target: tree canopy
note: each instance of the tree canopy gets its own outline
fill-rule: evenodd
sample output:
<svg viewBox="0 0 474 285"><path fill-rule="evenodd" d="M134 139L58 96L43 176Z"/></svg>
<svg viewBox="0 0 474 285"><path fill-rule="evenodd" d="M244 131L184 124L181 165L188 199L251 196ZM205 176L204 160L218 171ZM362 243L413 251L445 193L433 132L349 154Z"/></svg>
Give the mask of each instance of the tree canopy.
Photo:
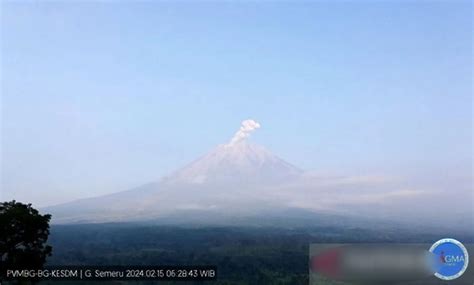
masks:
<svg viewBox="0 0 474 285"><path fill-rule="evenodd" d="M9 202L0 202L0 264L2 271L8 268L37 269L43 267L47 257L51 255L52 247L46 244L49 234L49 222L52 216L48 214L42 215L29 204L23 204L14 200Z"/></svg>

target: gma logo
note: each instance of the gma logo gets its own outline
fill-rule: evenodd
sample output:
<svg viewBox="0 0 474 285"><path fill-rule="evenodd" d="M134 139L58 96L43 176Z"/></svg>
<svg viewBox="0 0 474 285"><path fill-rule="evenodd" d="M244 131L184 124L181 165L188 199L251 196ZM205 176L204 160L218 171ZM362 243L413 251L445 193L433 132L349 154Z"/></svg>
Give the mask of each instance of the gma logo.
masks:
<svg viewBox="0 0 474 285"><path fill-rule="evenodd" d="M446 255L444 259L444 262L447 263L456 263L463 262L465 261L464 256L460 255L455 256L451 255Z"/></svg>

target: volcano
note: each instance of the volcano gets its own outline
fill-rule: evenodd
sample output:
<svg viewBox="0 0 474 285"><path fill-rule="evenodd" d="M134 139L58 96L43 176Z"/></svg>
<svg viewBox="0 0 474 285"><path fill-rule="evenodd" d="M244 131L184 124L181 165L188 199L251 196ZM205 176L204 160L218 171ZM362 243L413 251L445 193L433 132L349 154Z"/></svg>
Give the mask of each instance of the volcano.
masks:
<svg viewBox="0 0 474 285"><path fill-rule="evenodd" d="M65 223L77 223L123 221L135 221L159 219L187 215L196 217L196 213L213 216L217 213L233 216L250 215L263 211L284 207L282 199L275 195L274 188L300 180L304 172L300 169L275 155L264 147L247 141L249 134L253 129L246 124L248 120L243 122L242 126L229 143L219 145L200 158L153 183L146 184L133 189L112 194L91 198L78 200L67 203L46 208L54 216L54 222ZM254 122L249 126L260 126Z"/></svg>
<svg viewBox="0 0 474 285"><path fill-rule="evenodd" d="M417 213L418 226L432 222L431 217L436 216L436 207L431 207L445 194L420 191L403 181L382 176L356 176L324 175L304 171L280 158L261 145L254 144L249 141L250 133L261 126L253 120L246 120L228 143L219 145L198 159L158 180L129 190L101 196L78 200L41 209L45 212L52 214L52 222L58 224L120 222L148 222L171 225L229 225L286 226L290 227L320 225L337 226L366 226L371 223L377 226L385 224L387 220L395 220L411 224L413 213ZM385 220L383 223L373 221L374 217ZM446 217L446 222L453 222Z"/></svg>

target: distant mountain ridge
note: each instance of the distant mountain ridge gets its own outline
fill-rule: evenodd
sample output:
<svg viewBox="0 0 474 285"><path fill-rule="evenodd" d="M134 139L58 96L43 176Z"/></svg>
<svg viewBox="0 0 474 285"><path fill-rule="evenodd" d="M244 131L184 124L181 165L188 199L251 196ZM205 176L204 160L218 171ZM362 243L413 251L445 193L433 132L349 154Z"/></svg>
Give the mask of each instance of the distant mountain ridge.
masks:
<svg viewBox="0 0 474 285"><path fill-rule="evenodd" d="M461 215L439 216L437 208L432 206L445 197L444 192L427 192L416 188L399 180L381 176L332 176L304 171L280 158L262 146L248 142L249 131L258 127L258 123L245 121L230 143L219 145L200 158L156 181L129 190L101 196L78 200L41 209L45 212L52 214L52 223L87 223L152 221L157 223L172 224L222 225L235 224L286 226L290 224L310 224L314 223L335 224L355 224L354 219L365 225L375 217L380 220L391 220L421 226L440 223L456 225L460 228L470 227Z"/></svg>

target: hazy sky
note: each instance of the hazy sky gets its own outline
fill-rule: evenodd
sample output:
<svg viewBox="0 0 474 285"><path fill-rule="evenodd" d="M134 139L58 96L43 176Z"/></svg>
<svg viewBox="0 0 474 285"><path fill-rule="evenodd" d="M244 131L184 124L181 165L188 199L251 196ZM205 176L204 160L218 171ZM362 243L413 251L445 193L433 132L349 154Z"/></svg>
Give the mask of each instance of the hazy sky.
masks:
<svg viewBox="0 0 474 285"><path fill-rule="evenodd" d="M300 168L330 173L408 175L436 183L441 175L455 188L457 179L470 179L472 154L472 7L469 1L430 1L312 2L301 3L285 2L125 2L2 2L2 114L1 200L15 199L40 206L122 190L155 180L230 139L244 119L253 118L262 126L251 138Z"/></svg>

